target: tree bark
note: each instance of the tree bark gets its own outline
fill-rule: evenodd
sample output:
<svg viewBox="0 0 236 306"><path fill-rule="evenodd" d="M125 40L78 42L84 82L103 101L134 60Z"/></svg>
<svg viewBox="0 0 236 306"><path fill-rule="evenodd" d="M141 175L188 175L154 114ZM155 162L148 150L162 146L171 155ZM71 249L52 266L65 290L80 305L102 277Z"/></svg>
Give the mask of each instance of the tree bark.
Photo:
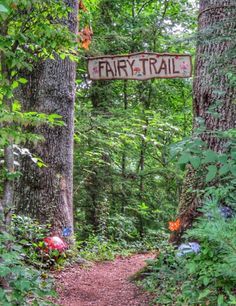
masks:
<svg viewBox="0 0 236 306"><path fill-rule="evenodd" d="M220 153L226 150L225 141L215 136L215 131L224 131L236 127L236 119L235 90L231 84L227 74L236 63L231 54L235 46L236 16L236 5L234 0L224 0L220 1L212 0L201 0L199 17L198 32L197 55L195 68L196 74L194 81L194 92L193 107L195 120L194 124L194 128L198 127L197 118L201 117L205 123L207 133L203 133L201 137L207 144L210 149ZM199 215L197 210L201 204L200 200L192 190L197 189L202 183L197 174L192 168L189 168L186 177L181 196L179 210L179 216L181 223L181 228L179 232L175 232L171 237L171 242L178 242L183 232L190 227L194 219ZM217 116L208 110L214 106L214 112L219 114Z"/></svg>
<svg viewBox="0 0 236 306"><path fill-rule="evenodd" d="M50 114L60 114L66 126L58 126L52 127L45 125L33 128L33 132L42 135L45 140L33 146L28 144L29 151L36 156L41 158L47 167L38 168L29 157L22 158L21 163L20 170L22 174L21 178L16 182L14 200L17 213L28 215L39 220L41 223L50 223L54 233L61 233L63 227L73 227L73 151L74 115L75 89L76 64L67 58L63 61L57 57L55 60L48 60L38 64L30 75L27 76L28 82L21 90L19 95L24 111L35 111ZM77 23L78 1L72 0L65 0L66 4L72 9L70 14L65 22L73 33L77 33Z"/></svg>
<svg viewBox="0 0 236 306"><path fill-rule="evenodd" d="M125 145L124 145L121 162L121 175L122 179L121 188L122 192L121 194L122 198L121 207L121 213L123 213L124 215L125 209L126 205L127 206L126 187L126 172L127 154L127 150ZM123 108L126 113L128 109L128 98L127 87L128 83L127 80L124 80L123 93Z"/></svg>
<svg viewBox="0 0 236 306"><path fill-rule="evenodd" d="M13 196L14 184L12 178L5 177L3 194L3 197L0 202L0 231L7 231L9 226L10 226L12 213L13 209ZM7 172L8 176L14 174L14 157L13 146L11 138L9 136L9 142L4 148L4 165ZM10 82L10 75L9 68L7 64L7 60L4 52L2 50L0 53L0 59L1 73L4 80ZM12 99L7 98L7 96L3 96L3 101L9 112L13 111L12 110ZM7 37L8 29L8 21L5 21L2 25L0 33L3 37Z"/></svg>

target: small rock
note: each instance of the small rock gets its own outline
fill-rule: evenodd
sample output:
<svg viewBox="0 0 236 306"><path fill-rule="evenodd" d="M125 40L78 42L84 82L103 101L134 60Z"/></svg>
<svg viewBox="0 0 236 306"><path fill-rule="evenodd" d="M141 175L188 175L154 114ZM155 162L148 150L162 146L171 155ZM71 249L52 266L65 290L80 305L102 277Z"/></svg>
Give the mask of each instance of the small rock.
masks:
<svg viewBox="0 0 236 306"><path fill-rule="evenodd" d="M77 256L76 260L75 261L77 264L82 265L90 265L90 262L80 256Z"/></svg>

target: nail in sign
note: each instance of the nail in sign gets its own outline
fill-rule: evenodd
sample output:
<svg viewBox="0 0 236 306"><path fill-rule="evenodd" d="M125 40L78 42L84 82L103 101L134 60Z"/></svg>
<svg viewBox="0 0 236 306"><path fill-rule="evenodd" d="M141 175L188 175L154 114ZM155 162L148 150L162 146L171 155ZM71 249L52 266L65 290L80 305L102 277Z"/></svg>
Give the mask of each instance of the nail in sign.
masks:
<svg viewBox="0 0 236 306"><path fill-rule="evenodd" d="M154 78L189 78L192 74L192 69L191 56L183 54L170 54L148 53L135 53L127 55L120 55L93 57L88 59L88 68L89 78L92 80L114 80L118 79L131 80L146 80Z"/></svg>

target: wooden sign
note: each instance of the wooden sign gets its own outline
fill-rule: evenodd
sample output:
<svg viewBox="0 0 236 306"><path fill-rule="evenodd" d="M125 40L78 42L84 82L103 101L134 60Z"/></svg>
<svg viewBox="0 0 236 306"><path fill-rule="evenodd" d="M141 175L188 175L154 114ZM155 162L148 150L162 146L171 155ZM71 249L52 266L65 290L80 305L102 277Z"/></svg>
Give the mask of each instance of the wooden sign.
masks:
<svg viewBox="0 0 236 306"><path fill-rule="evenodd" d="M114 80L118 79L127 80L146 80L154 78L189 78L192 74L192 70L191 55L170 54L146 53L140 52L142 53L135 53L127 55L121 55L93 57L88 59L88 68L89 78L92 80Z"/></svg>

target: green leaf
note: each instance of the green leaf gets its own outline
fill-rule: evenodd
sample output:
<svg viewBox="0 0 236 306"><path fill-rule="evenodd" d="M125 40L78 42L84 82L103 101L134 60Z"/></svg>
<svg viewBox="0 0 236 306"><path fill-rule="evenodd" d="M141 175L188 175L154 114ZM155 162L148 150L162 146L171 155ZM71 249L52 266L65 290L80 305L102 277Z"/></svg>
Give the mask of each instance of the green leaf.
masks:
<svg viewBox="0 0 236 306"><path fill-rule="evenodd" d="M235 165L231 167L230 170L233 175L236 176L236 165Z"/></svg>
<svg viewBox="0 0 236 306"><path fill-rule="evenodd" d="M62 53L59 55L62 60L64 60L66 58L66 54Z"/></svg>
<svg viewBox="0 0 236 306"><path fill-rule="evenodd" d="M16 89L19 85L20 84L16 81L13 81L12 85L12 89Z"/></svg>
<svg viewBox="0 0 236 306"><path fill-rule="evenodd" d="M0 4L0 12L6 13L10 12L9 11L4 5Z"/></svg>
<svg viewBox="0 0 236 306"><path fill-rule="evenodd" d="M201 164L201 159L197 156L191 156L189 162L190 160L190 162L194 169L198 169Z"/></svg>
<svg viewBox="0 0 236 306"><path fill-rule="evenodd" d="M26 84L28 82L27 79L23 78L19 78L18 81L18 82L22 84Z"/></svg>
<svg viewBox="0 0 236 306"><path fill-rule="evenodd" d="M5 296L5 293L4 288L3 290L0 286L0 300L3 301Z"/></svg>
<svg viewBox="0 0 236 306"><path fill-rule="evenodd" d="M228 157L226 154L222 154L219 156L218 157L219 162L223 163L224 165L227 161Z"/></svg>
<svg viewBox="0 0 236 306"><path fill-rule="evenodd" d="M206 287L208 285L210 281L208 277L204 277L203 279L203 283Z"/></svg>
<svg viewBox="0 0 236 306"><path fill-rule="evenodd" d="M219 175L224 175L229 172L229 166L230 165L226 164L224 165L221 167L220 167L219 171Z"/></svg>
<svg viewBox="0 0 236 306"><path fill-rule="evenodd" d="M190 262L187 266L188 269L190 273L195 273L197 267L196 263L192 262Z"/></svg>
<svg viewBox="0 0 236 306"><path fill-rule="evenodd" d="M24 245L29 243L30 242L24 239L22 239L22 241L21 239L19 243Z"/></svg>
<svg viewBox="0 0 236 306"><path fill-rule="evenodd" d="M200 300L208 296L211 292L209 289L206 289L202 291L199 296L199 300Z"/></svg>
<svg viewBox="0 0 236 306"><path fill-rule="evenodd" d="M15 284L17 289L19 289L21 291L28 291L30 289L31 285L31 283L27 280L22 279L22 280L17 281Z"/></svg>
<svg viewBox="0 0 236 306"><path fill-rule="evenodd" d="M211 150L206 150L208 151L204 152L205 158L203 162L206 163L214 162L217 161L218 157L217 153Z"/></svg>
<svg viewBox="0 0 236 306"><path fill-rule="evenodd" d="M11 273L11 269L9 267L3 266L0 268L0 277L4 277Z"/></svg>
<svg viewBox="0 0 236 306"><path fill-rule="evenodd" d="M46 167L46 164L45 163L41 161L37 161L37 165L39 168Z"/></svg>
<svg viewBox="0 0 236 306"><path fill-rule="evenodd" d="M12 109L14 112L22 110L21 109L21 105L19 101L15 100L12 105Z"/></svg>
<svg viewBox="0 0 236 306"><path fill-rule="evenodd" d="M181 164L185 164L189 162L191 158L191 154L187 153L185 153L179 158L178 163Z"/></svg>
<svg viewBox="0 0 236 306"><path fill-rule="evenodd" d="M235 160L236 160L236 152L232 151L231 154L231 158Z"/></svg>
<svg viewBox="0 0 236 306"><path fill-rule="evenodd" d="M228 304L231 305L236 305L236 297L233 295L229 294L230 301L228 301Z"/></svg>
<svg viewBox="0 0 236 306"><path fill-rule="evenodd" d="M215 165L211 165L207 167L208 171L207 175L206 176L206 182L210 182L211 181L216 177L217 171L217 167Z"/></svg>
<svg viewBox="0 0 236 306"><path fill-rule="evenodd" d="M224 297L221 293L221 295L219 295L217 301L217 305L220 306L224 305Z"/></svg>

